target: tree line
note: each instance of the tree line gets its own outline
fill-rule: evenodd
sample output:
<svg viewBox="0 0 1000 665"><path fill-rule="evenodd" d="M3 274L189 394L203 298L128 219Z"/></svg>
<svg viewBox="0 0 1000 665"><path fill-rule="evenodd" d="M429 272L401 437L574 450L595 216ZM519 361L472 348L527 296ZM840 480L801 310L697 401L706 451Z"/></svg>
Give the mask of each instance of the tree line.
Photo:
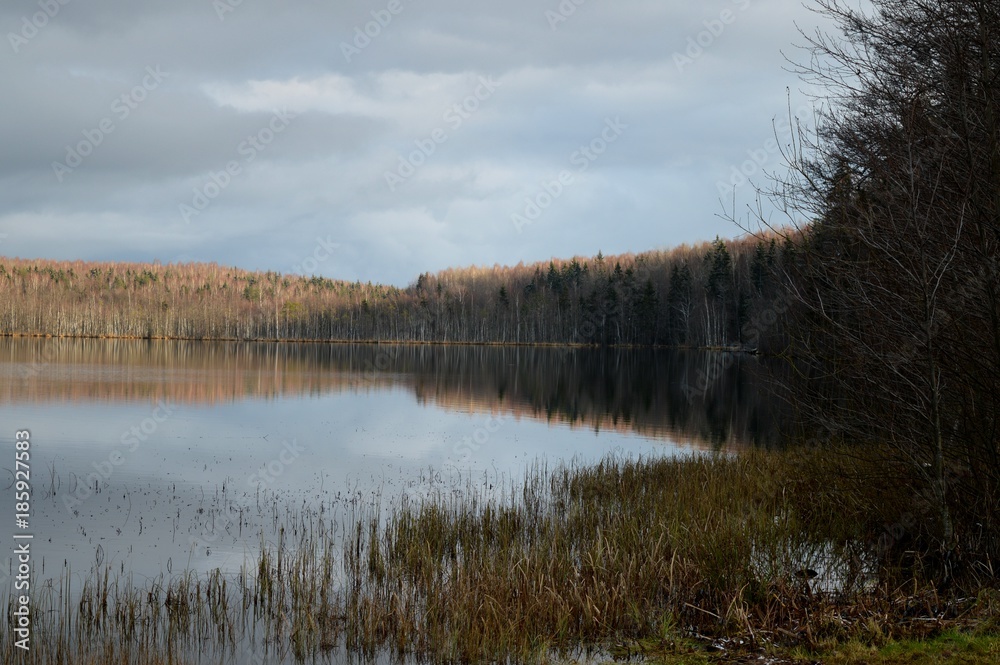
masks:
<svg viewBox="0 0 1000 665"><path fill-rule="evenodd" d="M571 259L508 267L454 269L420 276L406 288L239 271L210 265L89 264L4 259L0 268L0 319L5 333L247 339L324 339L477 343L711 346L741 347L784 355L798 378L787 397L809 422L808 440L848 444L854 456L878 458L879 481L896 489L895 500L871 499L872 477L858 475L854 496L843 500L862 507L859 526L869 538L892 533L884 554L909 575L927 575L941 585L995 583L994 561L1000 559L1000 5L994 0L875 0L859 11L841 0L813 0L818 10L836 26L837 34L804 34L808 55L798 73L823 92L814 133L797 128L784 152L788 173L778 173L766 195L790 218L786 227L764 218L736 220L751 232L742 238L637 254Z"/></svg>
<svg viewBox="0 0 1000 665"><path fill-rule="evenodd" d="M0 259L0 333L66 336L205 339L379 341L462 343L779 348L784 335L783 277L796 254L793 239L773 234L642 253L551 261L527 265L461 268L422 274L406 288L330 279L248 271L211 264L118 263L13 259Z"/></svg>
<svg viewBox="0 0 1000 665"><path fill-rule="evenodd" d="M790 269L788 287L796 322L790 326L787 352L799 374L810 379L788 395L811 422L820 441L840 440L850 445L854 455L877 458L882 474L878 481L898 490L894 502L874 501L864 506L871 534L890 534L885 552L909 575L927 576L941 586L996 584L995 562L1000 554L1000 192L1000 5L994 0L873 0L869 9L857 9L840 0L815 0L819 10L838 26L838 34L805 35L809 55L799 75L822 89L825 103L816 132L799 132L785 154L788 168L766 193L794 218L809 220L797 244L804 258ZM871 496L871 477L857 477L856 496Z"/></svg>

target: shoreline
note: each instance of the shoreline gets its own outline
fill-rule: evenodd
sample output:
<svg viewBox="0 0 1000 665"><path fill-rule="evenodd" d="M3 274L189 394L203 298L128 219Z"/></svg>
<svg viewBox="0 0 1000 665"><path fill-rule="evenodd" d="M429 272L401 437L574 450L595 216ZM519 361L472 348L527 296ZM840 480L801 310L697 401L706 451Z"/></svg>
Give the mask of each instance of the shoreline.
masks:
<svg viewBox="0 0 1000 665"><path fill-rule="evenodd" d="M357 345L376 346L380 345L397 346L463 346L529 348L605 349L632 350L709 351L754 356L767 356L757 350L726 346L691 346L616 344L607 345L564 342L509 342L487 341L352 339L276 338L196 337L158 336L89 335L77 334L69 335L45 333L0 332L0 338L19 339L102 340L196 342L249 343L260 344L304 344Z"/></svg>

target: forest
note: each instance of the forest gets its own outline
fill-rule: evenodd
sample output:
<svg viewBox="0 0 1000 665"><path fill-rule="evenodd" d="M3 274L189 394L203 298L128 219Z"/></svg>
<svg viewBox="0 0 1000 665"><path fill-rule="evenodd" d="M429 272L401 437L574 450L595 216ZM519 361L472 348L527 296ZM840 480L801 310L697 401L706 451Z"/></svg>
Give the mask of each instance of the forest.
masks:
<svg viewBox="0 0 1000 665"><path fill-rule="evenodd" d="M570 259L510 267L476 267L421 274L406 288L266 272L252 272L210 264L149 264L0 259L0 333L9 335L250 340L292 340L644 346L731 347L777 350L782 340L787 304L782 286L786 270L795 260L796 248L790 234L772 234L634 254Z"/></svg>
<svg viewBox="0 0 1000 665"><path fill-rule="evenodd" d="M4 259L0 262L0 334L259 340L313 340L703 347L735 349L782 357L800 382L786 396L805 424L800 441L848 445L854 458L875 464L878 481L898 490L892 502L872 494L872 474L859 465L849 497L863 505L873 539L884 526L895 534L885 555L943 588L957 583L973 590L996 580L995 562L1000 556L1000 57L1000 6L993 0L874 0L865 12L838 0L816 0L817 11L838 25L839 34L803 34L809 55L796 67L801 78L824 92L815 130L794 127L792 142L781 148L786 167L760 195L773 203L783 224L763 214L731 212L743 236L639 254L567 258L529 265L464 268L420 275L406 288L244 271L212 265L148 265Z"/></svg>
<svg viewBox="0 0 1000 665"><path fill-rule="evenodd" d="M933 580L939 589L996 585L995 561L1000 552L1000 211L1000 4L978 0L893 2L877 0L870 11L857 10L838 0L819 0L819 10L837 23L841 35L806 35L812 55L797 71L803 80L820 85L828 105L814 134L801 133L787 151L788 172L776 178L769 195L794 217L811 221L801 226L805 259L796 265L787 284L796 314L785 353L799 374L809 379L791 398L819 432L818 441L850 444L853 455L876 459L880 481L896 488L899 514L886 520L885 501L872 501L866 510L885 524L906 524L892 540L894 561ZM854 496L865 496L873 477L860 472L852 483Z"/></svg>

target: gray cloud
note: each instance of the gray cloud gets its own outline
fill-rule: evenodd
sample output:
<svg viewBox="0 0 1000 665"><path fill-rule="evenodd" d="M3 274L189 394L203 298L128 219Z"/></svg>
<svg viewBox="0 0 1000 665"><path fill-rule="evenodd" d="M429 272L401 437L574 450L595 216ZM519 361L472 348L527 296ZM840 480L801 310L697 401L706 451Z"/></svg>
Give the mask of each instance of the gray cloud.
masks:
<svg viewBox="0 0 1000 665"><path fill-rule="evenodd" d="M6 255L93 259L211 260L259 269L291 270L325 237L340 243L337 254L317 267L326 276L407 284L419 273L457 265L494 265L597 252L639 251L738 232L719 218L718 184L770 138L772 120L786 111L786 87L792 86L795 107L805 100L796 81L781 67L797 36L794 21L812 26L816 16L787 0L714 0L698 4L632 0L617 3L519 0L488 6L454 0L280 3L228 0L221 18L212 0L183 1L157 7L119 1L42 0L0 6L0 73L6 85L0 112L0 226ZM574 181L520 234L512 219L563 169L574 172ZM579 150L598 140L607 120L616 118L629 127L580 171ZM200 192L215 195L193 216L181 214ZM280 132L267 132L275 112L294 116ZM68 165L74 152L88 152L68 172L53 165ZM763 166L778 167L777 155L769 155ZM238 173L222 177L233 163Z"/></svg>

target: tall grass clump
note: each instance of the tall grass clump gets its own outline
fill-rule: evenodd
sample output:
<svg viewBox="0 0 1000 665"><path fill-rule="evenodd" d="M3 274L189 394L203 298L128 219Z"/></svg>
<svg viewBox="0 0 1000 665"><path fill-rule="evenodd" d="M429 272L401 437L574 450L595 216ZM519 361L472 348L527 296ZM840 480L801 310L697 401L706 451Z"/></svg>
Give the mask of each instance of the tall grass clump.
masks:
<svg viewBox="0 0 1000 665"><path fill-rule="evenodd" d="M847 642L877 645L891 639L926 636L974 619L982 630L996 630L996 580L982 578L949 590L936 587L909 544L920 535L919 507L903 500L905 486L876 475L877 456L826 449L630 460L612 457L594 465L533 466L522 480L460 487L418 501L374 495L370 504L350 502L338 513L304 507L292 512L236 573L185 574L138 583L98 565L78 590L67 569L58 584L41 585L32 600L33 651L16 654L10 633L0 633L0 650L19 663L173 663L198 661L284 663L353 658L364 660L407 659L442 663L531 662L624 645L672 644L680 639L735 640L758 650L792 645L812 650Z"/></svg>
<svg viewBox="0 0 1000 665"><path fill-rule="evenodd" d="M818 584L844 596L862 584L862 566L843 566L854 559L843 543L857 534L857 521L845 522L829 509L823 522L803 520L800 490L787 456L754 452L745 455L639 460L608 459L594 466L563 466L551 472L537 468L506 499L474 494L401 506L382 525L374 518L367 529L359 527L346 547L348 629L366 650L380 646L448 661L530 659L547 650L568 651L578 647L661 634L665 627L681 624L709 634L754 634L755 628L790 620L795 598L807 598ZM812 588L802 578L816 576Z"/></svg>

